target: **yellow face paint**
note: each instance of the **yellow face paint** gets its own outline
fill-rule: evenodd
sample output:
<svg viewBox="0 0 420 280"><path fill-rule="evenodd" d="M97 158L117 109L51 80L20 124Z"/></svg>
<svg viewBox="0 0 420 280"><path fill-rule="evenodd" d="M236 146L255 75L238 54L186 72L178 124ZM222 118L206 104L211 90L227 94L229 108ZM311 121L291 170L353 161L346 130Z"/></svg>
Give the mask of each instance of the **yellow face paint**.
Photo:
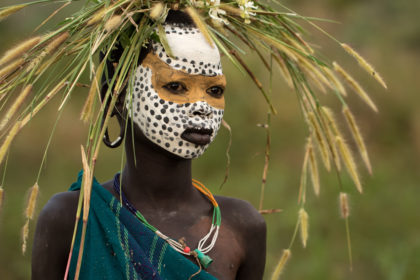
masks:
<svg viewBox="0 0 420 280"><path fill-rule="evenodd" d="M160 59L153 53L149 53L144 60L142 65L151 69L152 73L152 84L161 99L179 104L192 103L203 101L208 103L209 105L218 109L224 109L225 103L223 92L226 85L226 80L225 75L209 76L189 74L184 71L174 69Z"/></svg>

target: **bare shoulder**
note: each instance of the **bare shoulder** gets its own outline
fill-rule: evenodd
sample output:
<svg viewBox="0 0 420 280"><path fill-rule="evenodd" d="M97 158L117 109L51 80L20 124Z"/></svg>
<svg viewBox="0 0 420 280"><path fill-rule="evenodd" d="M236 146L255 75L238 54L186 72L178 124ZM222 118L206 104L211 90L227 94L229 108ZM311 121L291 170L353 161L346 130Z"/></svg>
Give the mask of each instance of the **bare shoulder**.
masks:
<svg viewBox="0 0 420 280"><path fill-rule="evenodd" d="M264 219L260 213L256 210L254 206L247 201L235 198L222 196L216 196L216 199L220 207L222 213L223 219L228 219L231 224L232 222L234 226L241 230L261 230L265 231L266 224Z"/></svg>
<svg viewBox="0 0 420 280"><path fill-rule="evenodd" d="M79 191L69 191L55 194L47 203L43 208L40 214L38 219L38 223L49 224L54 227L60 227L64 226L68 222L74 224L78 201L79 195Z"/></svg>
<svg viewBox="0 0 420 280"><path fill-rule="evenodd" d="M32 279L59 279L63 277L68 255L69 254L74 227L78 201L79 191L73 191L71 192L65 192L54 195L43 208L38 218L34 240L32 255Z"/></svg>
<svg viewBox="0 0 420 280"><path fill-rule="evenodd" d="M237 272L235 280L249 280L262 279L264 271L266 254L266 224L264 219L260 213L248 202L243 200L229 197L223 197L219 196L215 198L218 201L222 215L222 224L226 224L234 230L236 235L241 241L244 254Z"/></svg>

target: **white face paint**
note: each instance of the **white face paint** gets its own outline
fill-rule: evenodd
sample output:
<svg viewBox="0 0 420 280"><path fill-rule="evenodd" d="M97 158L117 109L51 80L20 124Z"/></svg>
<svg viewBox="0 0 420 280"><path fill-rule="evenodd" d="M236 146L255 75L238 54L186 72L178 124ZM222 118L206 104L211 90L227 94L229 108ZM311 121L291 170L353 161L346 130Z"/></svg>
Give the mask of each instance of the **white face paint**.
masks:
<svg viewBox="0 0 420 280"><path fill-rule="evenodd" d="M127 100L126 106L130 110L130 103L133 111L129 110L133 120L149 140L170 152L184 158L195 158L201 155L214 139L219 129L223 116L224 101L223 96L210 96L208 90L192 90L202 87L201 83L193 82L186 82L185 102L180 94L173 93L173 99L166 86L153 86L153 82L163 73L153 73L151 68L142 64L136 69L132 89L132 100ZM192 81L201 75L211 77L206 79L217 79L217 76L222 75L219 52L216 47L211 47L197 28L168 25L165 28L168 43L176 59L167 56L162 46L157 43L152 44L154 55L169 66L174 70L180 70L184 76L190 76ZM210 106L209 102L213 104L219 107ZM165 90L165 94L158 94ZM218 83L213 85L217 87Z"/></svg>

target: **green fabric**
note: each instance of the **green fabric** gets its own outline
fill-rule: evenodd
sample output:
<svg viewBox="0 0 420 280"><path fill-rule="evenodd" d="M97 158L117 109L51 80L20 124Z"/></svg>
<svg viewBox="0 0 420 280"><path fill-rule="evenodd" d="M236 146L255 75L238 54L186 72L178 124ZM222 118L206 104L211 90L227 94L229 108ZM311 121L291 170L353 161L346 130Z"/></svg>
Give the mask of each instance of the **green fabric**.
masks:
<svg viewBox="0 0 420 280"><path fill-rule="evenodd" d="M149 229L130 212L121 205L118 200L94 179L92 187L91 203L85 241L81 270L79 279L151 279L186 280L199 270L198 266L177 252L165 241ZM75 271L80 244L80 240L83 222L79 222L69 273L69 279L73 279ZM216 278L205 271L201 271L198 275L193 277L194 280L216 280ZM80 172L78 180L70 187L70 191L80 190L82 176Z"/></svg>

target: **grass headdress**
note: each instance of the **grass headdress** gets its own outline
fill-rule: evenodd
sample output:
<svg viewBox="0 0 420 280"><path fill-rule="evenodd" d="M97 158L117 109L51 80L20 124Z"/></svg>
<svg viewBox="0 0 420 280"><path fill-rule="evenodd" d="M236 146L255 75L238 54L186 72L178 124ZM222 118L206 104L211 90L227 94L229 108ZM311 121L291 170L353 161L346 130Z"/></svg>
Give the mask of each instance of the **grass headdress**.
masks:
<svg viewBox="0 0 420 280"><path fill-rule="evenodd" d="M244 57L249 52L255 52L269 73L273 69L267 58L276 63L285 81L295 91L308 128L308 138L303 165L299 199L301 209L298 223L301 227L303 244L306 244L307 215L304 210L307 177L311 178L315 193L319 194L318 155L328 171L334 168L339 174L345 166L359 192L363 192L353 155L347 145L330 109L322 105L317 97L319 92L332 92L342 104L342 110L367 169L371 172L369 157L356 121L345 100L348 95L345 85L359 96L372 110L377 111L375 104L357 81L337 63L323 59L304 38L306 31L299 23L307 23L337 43L356 59L362 68L386 88L384 81L371 65L349 46L339 42L315 24L322 19L301 16L279 3L244 0L229 1L213 0L162 1L120 0L86 0L82 9L61 22L56 29L49 33L32 37L5 53L0 59L0 108L2 116L0 123L0 163L4 163L9 148L15 137L49 101L55 98L61 99L58 109L60 113L68 103L75 88L81 85L81 77L87 73L90 81L89 92L79 117L90 126L86 146L81 148L84 173L84 181L79 204L78 218L88 219L90 187L104 134L113 108L119 96L129 82L130 76L138 65L142 49L152 40L161 42L167 54L171 54L163 26L170 10L185 11L210 44L215 44L236 68L245 74L254 82L266 103L271 115L276 114L276 110L265 87L246 63ZM59 6L41 25L57 14L61 10L77 1L39 0L22 4L0 8L0 21L21 10L37 4L48 3ZM115 60L115 49L119 49L118 62L111 73L106 64ZM270 137L268 133L265 172L268 165ZM38 183L29 198L34 203L38 191ZM102 77L106 77L107 86L101 97ZM101 51L104 58L96 65L94 58ZM28 213L27 220L32 219L34 213ZM264 212L261 199L260 210ZM0 196L4 193L0 187ZM81 205L85 206L81 214Z"/></svg>

